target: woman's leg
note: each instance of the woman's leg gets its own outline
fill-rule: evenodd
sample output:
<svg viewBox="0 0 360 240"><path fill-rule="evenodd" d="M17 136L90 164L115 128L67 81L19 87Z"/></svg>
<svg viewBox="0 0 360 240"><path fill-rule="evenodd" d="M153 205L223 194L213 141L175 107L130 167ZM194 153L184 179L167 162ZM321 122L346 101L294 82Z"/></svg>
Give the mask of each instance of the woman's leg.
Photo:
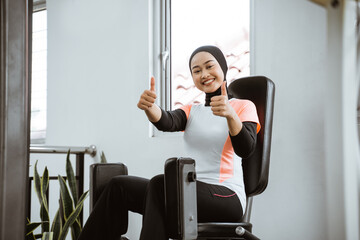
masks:
<svg viewBox="0 0 360 240"><path fill-rule="evenodd" d="M241 220L243 214L242 211L242 207L240 201L235 193L231 190L223 186L215 185L197 181L197 198L198 222L236 222ZM147 190L145 204L145 208L143 216L143 225L141 233L140 240L163 240L167 239L165 207L164 180L164 175L158 175L150 180Z"/></svg>
<svg viewBox="0 0 360 240"><path fill-rule="evenodd" d="M145 203L145 207L143 217L143 224L141 232L140 240L163 240L168 239L167 234L165 222L165 206L164 183L164 174L158 175L152 178L149 183L146 194Z"/></svg>
<svg viewBox="0 0 360 240"><path fill-rule="evenodd" d="M231 190L226 187L218 185L210 184L205 183L197 180L197 204L198 222L236 222L241 220L243 214L241 205L240 201L235 193Z"/></svg>
<svg viewBox="0 0 360 240"><path fill-rule="evenodd" d="M122 234L126 233L128 224L128 210L142 214L143 212L144 202L146 190L149 180L137 177L120 175L113 178L106 187L96 204L87 221L79 238L79 240L118 240Z"/></svg>

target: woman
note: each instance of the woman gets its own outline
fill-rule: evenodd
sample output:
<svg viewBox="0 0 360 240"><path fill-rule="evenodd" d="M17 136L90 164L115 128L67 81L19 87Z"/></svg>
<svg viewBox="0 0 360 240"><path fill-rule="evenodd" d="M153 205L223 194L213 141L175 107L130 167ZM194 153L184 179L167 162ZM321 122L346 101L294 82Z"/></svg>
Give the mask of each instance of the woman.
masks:
<svg viewBox="0 0 360 240"><path fill-rule="evenodd" d="M164 111L156 105L155 79L151 77L151 88L143 92L138 103L138 108L144 111L148 118L160 131L184 131L184 139L186 152L184 156L196 159L197 183L197 205L199 222L217 221L232 222L241 220L245 207L246 200L241 163L241 159L250 155L256 147L256 135L260 128L255 105L248 100L228 99L226 83L227 64L224 55L216 46L202 46L195 50L190 57L189 65L195 86L206 94L205 105L188 105L173 111ZM79 239L118 239L120 235L127 232L128 210L143 214L143 224L140 239L168 239L166 231L164 189L164 175L158 175L150 180L131 176L118 176L112 179L102 194L88 220Z"/></svg>

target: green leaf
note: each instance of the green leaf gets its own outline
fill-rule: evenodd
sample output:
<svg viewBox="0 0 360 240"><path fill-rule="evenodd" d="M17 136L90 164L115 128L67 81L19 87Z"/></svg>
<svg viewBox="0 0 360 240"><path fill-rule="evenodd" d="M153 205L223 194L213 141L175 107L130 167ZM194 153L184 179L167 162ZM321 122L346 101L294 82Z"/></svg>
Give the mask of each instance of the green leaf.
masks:
<svg viewBox="0 0 360 240"><path fill-rule="evenodd" d="M33 233L31 233L25 236L25 240L36 240L36 239Z"/></svg>
<svg viewBox="0 0 360 240"><path fill-rule="evenodd" d="M39 226L43 223L41 222L37 222L31 223L29 219L27 217L27 222L28 222L26 226L26 231L25 240L35 240L39 238L41 238L42 234L38 234L34 235L33 231Z"/></svg>
<svg viewBox="0 0 360 240"><path fill-rule="evenodd" d="M45 208L48 210L48 204L47 197L46 193L49 185L49 175L47 167L45 167L43 174L44 175L40 178L41 190L41 194L42 200L44 203Z"/></svg>
<svg viewBox="0 0 360 240"><path fill-rule="evenodd" d="M44 232L43 235L42 240L52 240L53 238L53 233L51 232Z"/></svg>
<svg viewBox="0 0 360 240"><path fill-rule="evenodd" d="M70 196L70 194L64 179L59 174L60 191L60 196L62 203L64 214L64 219L67 220L67 219L73 211L73 202Z"/></svg>
<svg viewBox="0 0 360 240"><path fill-rule="evenodd" d="M50 231L49 230L49 215L48 211L44 205L44 202L43 202L40 207L40 217L42 221L41 226L42 224L42 233Z"/></svg>
<svg viewBox="0 0 360 240"><path fill-rule="evenodd" d="M80 197L79 202L82 201L83 202L86 198L88 195L89 191L87 191L83 193Z"/></svg>
<svg viewBox="0 0 360 240"><path fill-rule="evenodd" d="M35 190L37 194L39 201L40 204L42 204L41 188L41 184L40 177L37 170L37 167L38 159L35 164L34 171L34 182Z"/></svg>
<svg viewBox="0 0 360 240"><path fill-rule="evenodd" d="M58 240L65 240L67 234L70 226L74 224L81 212L82 211L83 203L88 194L88 191L86 191L80 198L77 205L75 209L68 218L65 223L62 231Z"/></svg>
<svg viewBox="0 0 360 240"><path fill-rule="evenodd" d="M70 159L70 149L69 149L67 154L66 163L66 170L67 178L71 192L74 202L74 206L77 204L78 198L76 185L76 181L73 168Z"/></svg>
<svg viewBox="0 0 360 240"><path fill-rule="evenodd" d="M62 225L60 213L60 208L59 208L56 213L53 220L51 228L51 232L53 232L53 237L54 239L58 239L61 231L62 229Z"/></svg>
<svg viewBox="0 0 360 240"><path fill-rule="evenodd" d="M101 159L101 163L107 163L107 160L103 151L102 152L100 157Z"/></svg>
<svg viewBox="0 0 360 240"><path fill-rule="evenodd" d="M32 223L27 223L26 228L26 235L30 235L37 227L41 225L41 222L36 222Z"/></svg>
<svg viewBox="0 0 360 240"><path fill-rule="evenodd" d="M77 220L72 224L71 229L71 234L73 239L78 239L79 236L81 231L81 225L79 221L79 219L75 219Z"/></svg>
<svg viewBox="0 0 360 240"><path fill-rule="evenodd" d="M49 185L49 175L47 167L45 167L43 174L43 175L40 179L41 195L42 201L40 211L40 216L43 223L42 224L42 232L48 232L49 230L49 217L48 202L46 193Z"/></svg>

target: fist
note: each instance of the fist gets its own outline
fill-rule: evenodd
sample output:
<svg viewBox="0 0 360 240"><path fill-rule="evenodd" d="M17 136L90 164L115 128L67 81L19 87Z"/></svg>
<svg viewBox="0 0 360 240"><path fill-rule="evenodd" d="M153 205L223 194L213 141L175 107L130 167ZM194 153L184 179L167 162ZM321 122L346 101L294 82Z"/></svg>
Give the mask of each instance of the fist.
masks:
<svg viewBox="0 0 360 240"><path fill-rule="evenodd" d="M221 87L221 95L212 97L210 103L211 109L214 115L228 118L233 117L235 113L236 114L234 110L229 103L226 88L226 82L224 81Z"/></svg>

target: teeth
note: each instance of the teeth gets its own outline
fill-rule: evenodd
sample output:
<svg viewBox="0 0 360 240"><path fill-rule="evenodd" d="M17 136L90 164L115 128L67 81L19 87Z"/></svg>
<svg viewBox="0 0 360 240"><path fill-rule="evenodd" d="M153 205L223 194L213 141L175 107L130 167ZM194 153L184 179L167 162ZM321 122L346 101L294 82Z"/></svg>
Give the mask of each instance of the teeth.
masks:
<svg viewBox="0 0 360 240"><path fill-rule="evenodd" d="M211 80L208 80L202 83L204 84L205 84L205 85L210 83L214 81L214 79L209 79Z"/></svg>

